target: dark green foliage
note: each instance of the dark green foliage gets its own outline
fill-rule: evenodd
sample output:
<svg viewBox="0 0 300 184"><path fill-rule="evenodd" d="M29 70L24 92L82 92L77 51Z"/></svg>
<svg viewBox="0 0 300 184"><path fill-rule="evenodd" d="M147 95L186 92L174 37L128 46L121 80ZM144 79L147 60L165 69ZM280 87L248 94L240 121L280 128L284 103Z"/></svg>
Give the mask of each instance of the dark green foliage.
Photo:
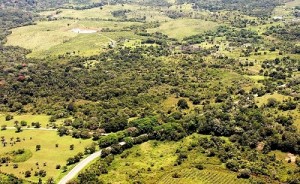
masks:
<svg viewBox="0 0 300 184"><path fill-rule="evenodd" d="M110 134L107 136L101 137L99 141L99 144L100 148L104 148L109 146L113 144L115 144L119 142L119 136L118 138L117 134Z"/></svg>
<svg viewBox="0 0 300 184"><path fill-rule="evenodd" d="M186 132L185 131L181 125L177 123L167 123L160 126L156 127L155 127L153 135L154 138L158 140L170 140L177 141L181 139L186 136Z"/></svg>
<svg viewBox="0 0 300 184"><path fill-rule="evenodd" d="M136 127L139 131L141 134L148 133L152 132L154 127L158 125L159 125L156 117L147 117L145 118L134 120L130 122L129 122L128 126L131 127Z"/></svg>
<svg viewBox="0 0 300 184"><path fill-rule="evenodd" d="M11 115L6 115L5 120L8 121L12 120L13 118L13 116Z"/></svg>
<svg viewBox="0 0 300 184"><path fill-rule="evenodd" d="M36 145L36 151L39 151L41 149L41 145Z"/></svg>
<svg viewBox="0 0 300 184"><path fill-rule="evenodd" d="M211 11L226 10L236 10L241 11L246 14L254 16L269 16L272 12L275 7L279 5L281 1L277 0L263 0L259 1L245 0L207 0L209 1L203 0L177 0L177 4L178 3L182 4L187 2L190 3L194 3L193 9L206 9Z"/></svg>
<svg viewBox="0 0 300 184"><path fill-rule="evenodd" d="M184 99L180 99L177 104L177 106L181 109L189 109L189 107L187 101Z"/></svg>

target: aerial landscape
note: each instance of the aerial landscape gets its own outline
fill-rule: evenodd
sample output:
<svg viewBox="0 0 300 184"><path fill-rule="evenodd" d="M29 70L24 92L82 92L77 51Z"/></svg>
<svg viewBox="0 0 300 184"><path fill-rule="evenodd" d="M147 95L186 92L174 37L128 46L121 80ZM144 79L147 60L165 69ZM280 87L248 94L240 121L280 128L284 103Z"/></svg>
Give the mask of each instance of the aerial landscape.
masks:
<svg viewBox="0 0 300 184"><path fill-rule="evenodd" d="M282 184L300 184L300 0L0 0L0 184Z"/></svg>

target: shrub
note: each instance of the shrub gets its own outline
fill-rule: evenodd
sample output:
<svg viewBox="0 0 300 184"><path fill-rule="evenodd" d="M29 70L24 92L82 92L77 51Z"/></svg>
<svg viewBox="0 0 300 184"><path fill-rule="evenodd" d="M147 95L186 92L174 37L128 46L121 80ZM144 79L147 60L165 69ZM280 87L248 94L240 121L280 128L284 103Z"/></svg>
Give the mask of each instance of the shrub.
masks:
<svg viewBox="0 0 300 184"><path fill-rule="evenodd" d="M14 117L11 115L6 115L5 120L8 121L12 120Z"/></svg>

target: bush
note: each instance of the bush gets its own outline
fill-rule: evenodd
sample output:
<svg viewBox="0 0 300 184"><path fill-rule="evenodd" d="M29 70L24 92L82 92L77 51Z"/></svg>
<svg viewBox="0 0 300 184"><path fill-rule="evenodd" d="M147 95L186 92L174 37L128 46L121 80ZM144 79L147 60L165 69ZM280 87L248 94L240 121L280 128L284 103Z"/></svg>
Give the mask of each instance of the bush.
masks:
<svg viewBox="0 0 300 184"><path fill-rule="evenodd" d="M11 115L6 115L5 120L8 121L12 120L14 117Z"/></svg>
<svg viewBox="0 0 300 184"><path fill-rule="evenodd" d="M28 123L27 122L22 120L20 123L21 123L21 126L27 126Z"/></svg>
<svg viewBox="0 0 300 184"><path fill-rule="evenodd" d="M172 177L175 178L180 178L181 177L179 173L176 172L172 174Z"/></svg>
<svg viewBox="0 0 300 184"><path fill-rule="evenodd" d="M25 178L31 177L31 171L26 171L25 174Z"/></svg>
<svg viewBox="0 0 300 184"><path fill-rule="evenodd" d="M105 149L103 149L101 153L101 158L104 158L108 156L109 154L110 156L111 150L107 148Z"/></svg>
<svg viewBox="0 0 300 184"><path fill-rule="evenodd" d="M205 167L201 164L196 164L195 167L196 168L199 170L203 170L204 168Z"/></svg>
<svg viewBox="0 0 300 184"><path fill-rule="evenodd" d="M241 171L238 175L237 177L239 178L243 178L247 179L250 178L251 173L249 169L245 169L241 170Z"/></svg>
<svg viewBox="0 0 300 184"><path fill-rule="evenodd" d="M177 104L178 107L182 109L189 109L189 107L187 101L184 99L180 99Z"/></svg>

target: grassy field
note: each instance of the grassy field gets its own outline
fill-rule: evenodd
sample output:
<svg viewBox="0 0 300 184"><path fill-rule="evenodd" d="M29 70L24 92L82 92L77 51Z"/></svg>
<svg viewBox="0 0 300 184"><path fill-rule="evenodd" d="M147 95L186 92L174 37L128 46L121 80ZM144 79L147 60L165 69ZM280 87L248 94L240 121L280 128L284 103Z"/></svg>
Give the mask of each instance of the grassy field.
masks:
<svg viewBox="0 0 300 184"><path fill-rule="evenodd" d="M124 4L124 6L120 5L107 5L102 7L102 9L98 8L95 8L83 10L64 9L60 9L60 13L55 13L58 11L46 11L39 14L43 16L47 16L51 15L57 18L69 17L73 18L82 19L89 19L93 18L106 19L117 19L112 14L113 11L124 10L124 9L133 11L137 11L139 8L139 6L135 5L130 5Z"/></svg>
<svg viewBox="0 0 300 184"><path fill-rule="evenodd" d="M60 13L57 14L57 11L47 11L40 13L43 16L52 16L56 18L64 18L66 17L78 19L95 19L95 18L99 19L108 20L108 19L113 20L118 20L123 18L125 17L114 17L111 12L122 10L128 10L130 11L126 13L126 15L128 19L133 18L141 18L145 16L146 17L146 21L150 22L151 21L165 21L172 20L168 17L162 12L155 10L151 7L147 7L135 5L123 4L125 5L107 5L102 7L102 9L98 8L94 8L85 10L60 9ZM183 6L182 10L188 10L188 8L184 7ZM178 7L173 7L174 10L178 9Z"/></svg>
<svg viewBox="0 0 300 184"><path fill-rule="evenodd" d="M161 32L167 35L172 38L175 38L181 40L185 37L186 37L194 35L205 32L206 31L213 30L217 28L218 24L214 22L201 20L197 19L176 19L178 20L173 20L162 24L160 27L147 30L150 32Z"/></svg>
<svg viewBox="0 0 300 184"><path fill-rule="evenodd" d="M289 19L294 18L293 13L293 8L297 6L300 6L300 0L293 0L288 2L282 6L279 6L275 8L273 12L273 16L282 16L286 19Z"/></svg>
<svg viewBox="0 0 300 184"><path fill-rule="evenodd" d="M247 180L240 180L236 178L236 174L225 169L217 158L211 157L209 158L194 150L188 152L188 158L181 166L174 166L177 157L176 150L182 150L199 135L194 135L184 139L184 140L177 142L164 142L150 141L134 147L131 149L126 151L121 155L115 156L115 159L109 169L109 174L100 176L105 182L116 183L131 183L134 181L140 181L143 183L161 183L165 184L182 183L198 183L202 184L215 183L222 183L226 180L226 183L235 184L248 183ZM200 163L204 165L205 169L201 171L191 166L196 163ZM176 179L171 176L175 173L179 173L181 177ZM121 158L122 156L129 154L126 158Z"/></svg>
<svg viewBox="0 0 300 184"><path fill-rule="evenodd" d="M268 100L268 99L273 98L280 102L282 102L284 100L289 98L290 97L286 96L276 93L272 94L267 94L261 97L256 97L255 100L258 106L262 106L263 104L267 104Z"/></svg>
<svg viewBox="0 0 300 184"><path fill-rule="evenodd" d="M285 6L289 8L294 8L292 7L300 6L300 0L295 0L291 1L287 3L286 4Z"/></svg>
<svg viewBox="0 0 300 184"><path fill-rule="evenodd" d="M32 155L29 159L24 162L18 162L18 169L13 169L13 163L11 163L7 166L3 165L0 168L0 172L11 173L19 177L24 178L24 172L28 170L32 170L32 176L26 180L37 182L38 181L38 177L33 176L35 171L41 170L45 170L47 172L47 176L45 178L53 177L54 179L58 179L63 171L55 169L57 164L64 166L68 158L73 156L80 152L84 152L84 147L91 144L92 140L84 140L74 139L70 137L59 137L56 132L49 131L29 130L25 130L20 133L16 133L12 130L6 130L0 132L1 136L4 136L8 143L8 144L5 148L1 143L0 155L4 155L12 151L19 149L25 149L31 151ZM12 146L9 144L12 137L14 137L14 142L18 136L21 140L21 142L17 142ZM36 151L36 145L41 145L41 151ZM70 146L72 143L74 146L74 150L70 150ZM39 166L35 165L38 161ZM58 144L58 147L56 148L55 144ZM42 165L46 162L46 166ZM30 141L30 136L32 138Z"/></svg>
<svg viewBox="0 0 300 184"><path fill-rule="evenodd" d="M189 108L188 110L183 110L187 112L188 111L193 110L195 106L193 104L188 98L177 98L175 97L177 96L173 95L171 96L170 96L164 101L163 102L161 105L163 110L165 111L172 110L170 109L175 110L176 110L178 101L181 99L185 99L187 101Z"/></svg>
<svg viewBox="0 0 300 184"><path fill-rule="evenodd" d="M51 124L49 120L50 120L50 116L44 115L31 115L27 114L19 115L12 115L15 117L12 120L8 121L5 120L5 118L6 114L0 114L0 126L3 125L8 125L6 126L11 127L15 126L15 123L13 122L17 121L21 122L22 121L26 121L31 127L31 123L34 122L39 122L41 125L41 127L46 128L48 123L49 126ZM64 119L60 119L55 122L58 125L63 123Z"/></svg>
<svg viewBox="0 0 300 184"><path fill-rule="evenodd" d="M35 25L17 28L12 30L12 34L8 38L7 45L20 46L29 49L33 51L28 57L43 57L51 55L56 55L65 54L68 52L78 54L78 50L81 55L87 56L99 53L105 47L107 47L110 42L110 36L113 39L118 39L124 37L127 39L131 39L133 37L133 33L127 32L119 32L123 28L137 23L125 22L103 21L88 21L66 20L60 20L56 21L49 21L39 22ZM112 30L120 30L116 32L84 34L76 33L71 30L76 28L94 30L100 31L102 29L108 28Z"/></svg>

